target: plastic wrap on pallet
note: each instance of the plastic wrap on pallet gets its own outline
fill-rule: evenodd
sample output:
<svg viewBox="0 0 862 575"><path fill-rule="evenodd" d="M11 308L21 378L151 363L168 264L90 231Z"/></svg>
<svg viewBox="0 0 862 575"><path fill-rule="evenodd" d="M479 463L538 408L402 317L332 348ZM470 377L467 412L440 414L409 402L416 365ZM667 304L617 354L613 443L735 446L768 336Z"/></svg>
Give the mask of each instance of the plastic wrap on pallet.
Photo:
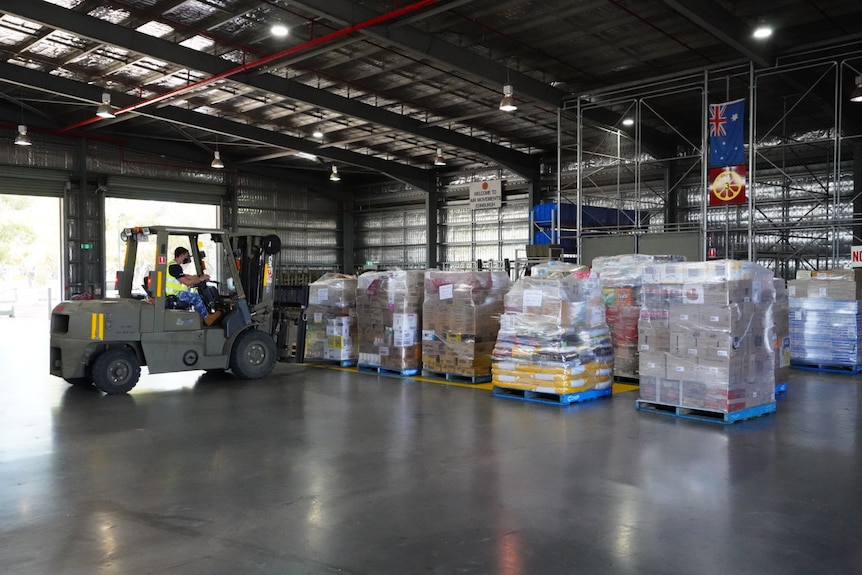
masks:
<svg viewBox="0 0 862 575"><path fill-rule="evenodd" d="M503 298L509 287L509 276L503 271L449 271L427 270L424 277L424 298L422 322L422 363L425 370L470 377L491 375L491 356L499 328L499 322L503 309Z"/></svg>
<svg viewBox="0 0 862 575"><path fill-rule="evenodd" d="M860 348L860 334L862 334L862 311L859 300L830 300L814 298L791 298L789 305L790 356L792 362L826 367L833 366L845 366L854 367L862 365L862 348Z"/></svg>
<svg viewBox="0 0 862 575"><path fill-rule="evenodd" d="M358 357L358 348L356 344L357 331L356 298L357 277L329 272L309 285L309 299L306 313L307 321L305 344L305 358L313 360L355 361Z"/></svg>
<svg viewBox="0 0 862 575"><path fill-rule="evenodd" d="M531 266L531 276L542 278L563 278L578 273L587 273L589 269L585 266L554 260L548 261Z"/></svg>
<svg viewBox="0 0 862 575"><path fill-rule="evenodd" d="M356 293L357 307L359 353L358 364L384 368L395 371L421 369L421 339L424 270L396 270L380 272L366 272L358 277Z"/></svg>
<svg viewBox="0 0 862 575"><path fill-rule="evenodd" d="M724 412L738 411L774 402L776 325L774 321L776 285L771 271L753 263L728 260L651 265L644 268L643 302L639 322L640 399L675 406Z"/></svg>
<svg viewBox="0 0 862 575"><path fill-rule="evenodd" d="M684 256L670 255L625 254L616 256L598 257L593 260L592 269L599 277L606 307L607 322L611 331L614 351L614 376L628 378L639 378L638 327L643 288L643 270L648 265L686 261Z"/></svg>
<svg viewBox="0 0 862 575"><path fill-rule="evenodd" d="M791 346L789 322L790 311L788 293L784 279L775 278L774 282L775 296L775 303L773 308L774 334L773 346L775 363L775 377L776 385L788 382L790 374L791 354Z"/></svg>
<svg viewBox="0 0 862 575"><path fill-rule="evenodd" d="M841 269L837 270L822 270L812 272L810 278L791 280L788 284L789 297L796 299L819 299L845 301L862 299L862 269Z"/></svg>
<svg viewBox="0 0 862 575"><path fill-rule="evenodd" d="M519 279L505 297L505 309L493 354L493 384L499 387L562 394L597 389L608 389L612 382L613 359L610 335L606 322L601 289L597 278L584 273L570 274L552 278L531 276Z"/></svg>

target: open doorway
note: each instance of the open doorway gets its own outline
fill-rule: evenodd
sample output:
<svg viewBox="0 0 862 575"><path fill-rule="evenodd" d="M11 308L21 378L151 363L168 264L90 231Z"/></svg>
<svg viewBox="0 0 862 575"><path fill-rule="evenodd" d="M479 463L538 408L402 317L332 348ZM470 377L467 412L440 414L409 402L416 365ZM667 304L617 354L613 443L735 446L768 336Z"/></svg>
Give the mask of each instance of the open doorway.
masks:
<svg viewBox="0 0 862 575"><path fill-rule="evenodd" d="M0 195L0 326L5 326L7 319L33 319L48 320L51 308L61 297L61 226L60 222L61 202L59 198L17 195Z"/></svg>
<svg viewBox="0 0 862 575"><path fill-rule="evenodd" d="M105 201L105 217L106 297L112 298L118 295L114 285L117 271L122 269L125 252L125 244L120 237L120 232L125 228L156 225L197 228L220 228L219 206L148 200L139 200L107 197ZM139 255L133 286L142 286L144 278L155 265L155 246L153 246L153 255L150 259ZM218 277L217 258L213 258L207 271L214 278ZM215 246L207 244L208 236L199 247L208 253L216 254Z"/></svg>

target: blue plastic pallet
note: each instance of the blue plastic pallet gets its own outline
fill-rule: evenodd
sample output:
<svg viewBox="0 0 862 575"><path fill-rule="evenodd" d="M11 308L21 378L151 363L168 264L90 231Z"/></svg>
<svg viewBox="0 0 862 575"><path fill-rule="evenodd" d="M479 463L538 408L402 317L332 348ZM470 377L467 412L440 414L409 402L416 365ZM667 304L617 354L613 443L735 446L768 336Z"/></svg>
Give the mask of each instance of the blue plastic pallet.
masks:
<svg viewBox="0 0 862 575"><path fill-rule="evenodd" d="M834 373L851 374L855 374L862 373L862 365L855 364L851 365L826 364L804 363L791 361L791 368L802 370Z"/></svg>
<svg viewBox="0 0 862 575"><path fill-rule="evenodd" d="M776 383L775 388L775 394L779 394L782 393L787 392L788 387L788 383Z"/></svg>
<svg viewBox="0 0 862 575"><path fill-rule="evenodd" d="M373 373L381 375L396 377L407 377L417 375L422 371L417 368L412 368L399 370L395 369L363 364L359 364L357 368L359 372L368 373Z"/></svg>
<svg viewBox="0 0 862 575"><path fill-rule="evenodd" d="M776 412L776 402L729 413L717 411L662 404L643 400L636 400L636 409L639 411L659 414L672 417L723 424L728 424L751 419Z"/></svg>
<svg viewBox="0 0 862 575"><path fill-rule="evenodd" d="M605 397L612 396L612 388L600 390L591 390L567 394L559 394L494 386L493 395L497 397L553 405L568 405Z"/></svg>
<svg viewBox="0 0 862 575"><path fill-rule="evenodd" d="M468 384L473 384L488 383L493 379L491 374L471 376L460 374L423 369L422 372L422 376L431 379L437 379L449 382Z"/></svg>

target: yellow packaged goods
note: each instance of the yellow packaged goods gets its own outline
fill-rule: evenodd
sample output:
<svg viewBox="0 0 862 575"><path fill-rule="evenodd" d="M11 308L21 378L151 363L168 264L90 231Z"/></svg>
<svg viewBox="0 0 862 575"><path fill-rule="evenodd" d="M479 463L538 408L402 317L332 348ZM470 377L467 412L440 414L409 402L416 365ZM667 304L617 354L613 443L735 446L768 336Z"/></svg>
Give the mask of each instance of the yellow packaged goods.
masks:
<svg viewBox="0 0 862 575"><path fill-rule="evenodd" d="M357 277L330 272L309 285L309 305L306 311L307 325L305 343L305 359L318 360L356 361L358 357L358 349L354 343L357 335L356 296Z"/></svg>
<svg viewBox="0 0 862 575"><path fill-rule="evenodd" d="M490 375L491 355L499 327L499 318L503 310L503 297L509 286L508 276L503 272L479 271L451 271L427 270L424 276L424 300L422 318L422 360L424 369L471 377Z"/></svg>
<svg viewBox="0 0 862 575"><path fill-rule="evenodd" d="M519 279L505 297L505 309L493 354L493 382L496 386L563 394L589 390L607 389L612 383L613 358L610 335L606 322L603 295L597 278L581 271L567 274L557 273L549 277L532 276Z"/></svg>

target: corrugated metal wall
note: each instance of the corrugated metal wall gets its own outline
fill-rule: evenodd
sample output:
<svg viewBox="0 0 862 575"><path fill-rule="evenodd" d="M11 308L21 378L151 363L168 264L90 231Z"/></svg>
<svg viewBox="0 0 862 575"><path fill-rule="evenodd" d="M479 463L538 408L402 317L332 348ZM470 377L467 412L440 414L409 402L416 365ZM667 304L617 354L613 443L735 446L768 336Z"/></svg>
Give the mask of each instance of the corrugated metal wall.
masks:
<svg viewBox="0 0 862 575"><path fill-rule="evenodd" d="M282 246L279 264L285 271L307 270L311 272L340 271L342 264L342 208L339 202L322 196L311 191L306 187L285 182L245 175L239 175L236 185L236 200L237 210L231 221L238 231L256 234L276 234L281 238Z"/></svg>

